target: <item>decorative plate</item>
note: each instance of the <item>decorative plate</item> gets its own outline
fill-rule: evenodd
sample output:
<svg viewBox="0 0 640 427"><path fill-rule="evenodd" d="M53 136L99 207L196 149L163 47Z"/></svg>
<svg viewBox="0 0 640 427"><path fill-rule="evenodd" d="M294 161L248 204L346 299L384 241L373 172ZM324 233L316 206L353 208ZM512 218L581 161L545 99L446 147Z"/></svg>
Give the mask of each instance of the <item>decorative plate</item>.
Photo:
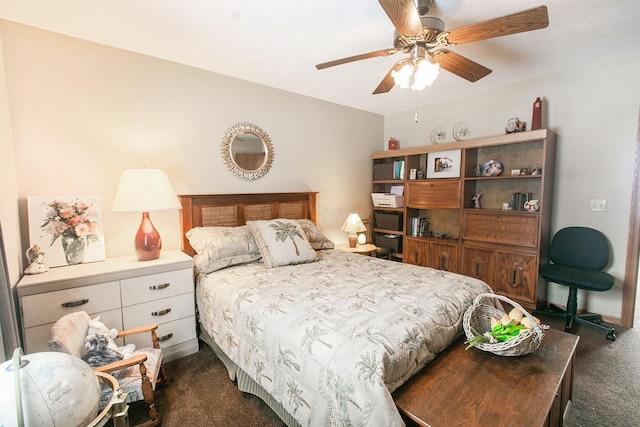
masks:
<svg viewBox="0 0 640 427"><path fill-rule="evenodd" d="M483 165L482 170L482 176L498 176L502 173L503 169L503 165L500 161L496 160L489 160Z"/></svg>
<svg viewBox="0 0 640 427"><path fill-rule="evenodd" d="M432 130L430 137L432 143L435 144L439 144L439 143L444 141L446 134L442 127L437 127Z"/></svg>
<svg viewBox="0 0 640 427"><path fill-rule="evenodd" d="M460 121L455 124L453 128L453 136L456 141L460 141L466 139L466 138L470 133L470 132L466 124L462 121Z"/></svg>

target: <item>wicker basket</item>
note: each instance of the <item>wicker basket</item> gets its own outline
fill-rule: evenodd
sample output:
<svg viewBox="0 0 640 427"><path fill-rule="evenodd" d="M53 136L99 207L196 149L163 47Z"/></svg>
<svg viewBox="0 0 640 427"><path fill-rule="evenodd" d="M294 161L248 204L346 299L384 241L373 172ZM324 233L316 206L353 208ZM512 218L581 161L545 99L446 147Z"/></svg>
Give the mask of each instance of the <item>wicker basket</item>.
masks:
<svg viewBox="0 0 640 427"><path fill-rule="evenodd" d="M463 329L469 341L477 335L472 332L472 329L481 334L492 331L490 317L500 318L506 313L492 305L481 302L485 299L494 299L503 301L521 310L524 316L528 317L534 322L534 328L521 331L519 335L504 342L492 343L479 343L473 347L502 356L521 356L532 352L540 346L544 335L544 329L550 328L546 325L539 325L535 322L535 318L524 309L517 303L504 296L491 293L485 293L477 296L472 305L468 308L463 317Z"/></svg>

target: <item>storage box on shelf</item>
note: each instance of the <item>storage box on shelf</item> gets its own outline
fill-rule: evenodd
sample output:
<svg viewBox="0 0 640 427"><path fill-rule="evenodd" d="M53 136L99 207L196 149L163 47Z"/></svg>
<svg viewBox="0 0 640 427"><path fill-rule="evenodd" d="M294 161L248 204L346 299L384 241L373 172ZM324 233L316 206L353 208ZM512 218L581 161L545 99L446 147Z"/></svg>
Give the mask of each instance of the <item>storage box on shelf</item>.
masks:
<svg viewBox="0 0 640 427"><path fill-rule="evenodd" d="M546 290L544 282L539 280L537 272L540 264L547 262L546 247L549 241L551 208L553 197L555 134L549 130L538 130L456 142L454 148L461 150L460 177L427 179L405 179L405 207L395 211L402 214L403 261L461 273L484 280L497 292L513 299L529 310L539 308L546 303ZM403 159L408 178L410 169L426 172L428 154L450 149L435 145L372 153L374 166L383 164L390 165ZM483 165L492 160L500 161L504 168L499 176L486 176L481 173ZM429 233L416 233L413 229L413 218L424 218L429 224ZM373 180L373 191L387 192L391 184L398 185L398 181ZM528 212L520 205L527 198L540 200L540 211ZM521 194L524 198L514 206L514 194ZM505 202L511 206L507 211L502 208ZM479 196L479 209L476 204L475 196ZM529 170L526 174L518 174L522 170Z"/></svg>
<svg viewBox="0 0 640 427"><path fill-rule="evenodd" d="M377 231L374 235L374 243L376 247L382 248L389 249L392 254L397 257L403 252L403 240L402 235L398 234L384 234Z"/></svg>
<svg viewBox="0 0 640 427"><path fill-rule="evenodd" d="M164 251L158 260L139 262L133 256L110 258L104 261L54 268L43 274L26 276L16 285L21 311L23 346L26 353L48 351L49 332L54 322L67 313L84 310L93 318L99 316L102 322L112 328L122 330L153 323L159 324L157 333L161 343L164 360L169 361L196 352L198 348L195 327L195 307L193 285L193 259L181 251ZM126 344L133 343L140 348L144 343L127 338Z"/></svg>

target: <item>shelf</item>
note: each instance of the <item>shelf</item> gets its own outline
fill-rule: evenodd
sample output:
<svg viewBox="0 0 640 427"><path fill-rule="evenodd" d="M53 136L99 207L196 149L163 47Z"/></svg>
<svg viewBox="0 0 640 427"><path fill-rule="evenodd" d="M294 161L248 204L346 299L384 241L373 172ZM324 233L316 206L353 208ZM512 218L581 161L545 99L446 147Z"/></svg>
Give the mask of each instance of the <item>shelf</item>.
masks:
<svg viewBox="0 0 640 427"><path fill-rule="evenodd" d="M375 207L374 205L373 210L376 211L387 211L403 213L404 211L404 207L396 207L398 208L390 207Z"/></svg>
<svg viewBox="0 0 640 427"><path fill-rule="evenodd" d="M373 184L404 184L405 180L399 179L391 179L389 180L375 180L374 179Z"/></svg>
<svg viewBox="0 0 640 427"><path fill-rule="evenodd" d="M406 235L406 239L407 238L424 241L431 241L449 243L450 243L454 244L462 242L459 236L448 237L449 236L441 237L437 237L433 235L429 236L416 236Z"/></svg>
<svg viewBox="0 0 640 427"><path fill-rule="evenodd" d="M531 215L539 215L541 211L536 211L532 212L524 210L502 209L488 209L482 208L478 209L474 208L464 208L463 211L475 212L479 212L497 214L509 214L526 215L524 214Z"/></svg>
<svg viewBox="0 0 640 427"><path fill-rule="evenodd" d="M469 176L464 178L465 181L489 181L508 180L531 179L541 179L544 175L503 175L505 176L500 175L500 176L487 177L483 176Z"/></svg>
<svg viewBox="0 0 640 427"><path fill-rule="evenodd" d="M386 234L393 234L401 236L404 234L402 230L394 230L379 228L373 228L373 232L375 233Z"/></svg>

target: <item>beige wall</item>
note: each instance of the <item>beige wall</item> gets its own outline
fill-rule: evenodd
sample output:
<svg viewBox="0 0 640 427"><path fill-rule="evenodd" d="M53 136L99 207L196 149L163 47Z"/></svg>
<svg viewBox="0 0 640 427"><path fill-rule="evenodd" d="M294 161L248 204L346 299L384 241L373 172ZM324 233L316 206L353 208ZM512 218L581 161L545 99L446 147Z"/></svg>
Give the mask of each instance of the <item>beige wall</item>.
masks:
<svg viewBox="0 0 640 427"><path fill-rule="evenodd" d="M472 138L502 134L508 118L516 116L530 124L534 99L541 96L544 101L544 126L558 133L556 164L556 183L552 222L553 230L572 225L585 225L601 230L609 238L612 248L612 262L608 271L616 277L616 285L612 291L604 293L579 294L580 307L616 317L621 316L622 292L627 244L632 185L640 100L640 54L600 64L590 64L579 69L567 69L564 74L551 75L477 96L441 103L419 110L419 123L414 123L414 110L385 117L385 137L394 136L398 138L402 147L430 144L429 136L433 128L440 126L447 132L447 141L452 141L452 128L459 121L465 122ZM549 300L566 305L567 288L557 285L550 285ZM589 199L607 199L606 212L589 212ZM444 150L454 147L454 143L442 146ZM418 96L428 97L428 89ZM497 68L491 76L500 73Z"/></svg>
<svg viewBox="0 0 640 427"><path fill-rule="evenodd" d="M165 61L0 20L13 146L10 134L3 138L3 159L14 157L16 173L11 173L11 180L16 181L22 233L22 248L13 243L9 249L10 253L21 252L28 246L25 197L39 195L101 195L107 256L132 255L133 237L140 221L139 214L113 213L111 208L121 169L135 167L156 167L166 169L178 194L318 191L318 223L337 242L347 241L340 228L348 212L354 210L366 216L370 210L370 153L380 145L383 132L383 117ZM256 182L243 182L226 169L220 151L223 134L231 125L243 121L252 122L266 131L274 143L275 160L268 176ZM150 214L162 237L164 249L178 249L180 245L179 212L158 212ZM2 207L16 206L16 193L2 196Z"/></svg>

